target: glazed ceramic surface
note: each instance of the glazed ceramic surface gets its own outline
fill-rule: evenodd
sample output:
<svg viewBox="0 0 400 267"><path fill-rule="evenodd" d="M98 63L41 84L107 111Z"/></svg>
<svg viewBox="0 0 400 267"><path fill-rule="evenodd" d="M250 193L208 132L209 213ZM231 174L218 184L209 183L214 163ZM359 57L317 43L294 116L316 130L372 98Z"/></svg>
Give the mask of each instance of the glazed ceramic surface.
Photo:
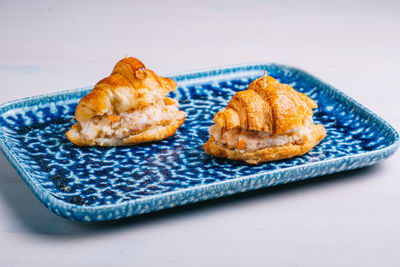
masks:
<svg viewBox="0 0 400 267"><path fill-rule="evenodd" d="M388 157L397 150L399 137L397 133L390 125L373 113L336 89L302 70L283 65L266 63L233 66L169 76L178 82L178 89L170 95L179 100L180 108L188 113L185 123L174 136L163 141L127 147L77 147L66 139L65 132L71 127L75 109L79 99L89 92L91 88L86 88L19 100L4 104L0 108L0 145L5 155L40 201L56 214L78 221L95 221L112 220L237 193L371 165ZM216 112L226 105L235 92L245 89L252 80L262 75L263 69L283 83L288 83L297 90L308 95L318 103L319 108L314 111L314 122L324 124L328 136L316 147L305 155L286 160L253 165L205 155L202 146L209 138L208 129Z"/></svg>

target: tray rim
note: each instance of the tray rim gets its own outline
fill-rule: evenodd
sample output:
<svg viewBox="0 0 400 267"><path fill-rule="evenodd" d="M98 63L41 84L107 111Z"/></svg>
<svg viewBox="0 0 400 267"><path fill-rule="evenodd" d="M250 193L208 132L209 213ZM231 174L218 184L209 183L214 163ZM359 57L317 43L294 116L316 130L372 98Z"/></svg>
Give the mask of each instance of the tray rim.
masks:
<svg viewBox="0 0 400 267"><path fill-rule="evenodd" d="M178 196L194 190L205 190L213 188L217 189L226 185L232 184L279 173L286 172L292 172L296 170L303 172L310 168L316 168L324 165L347 161L351 159L359 160L376 156L383 155L382 158L371 164L365 164L364 166L348 167L343 170L321 172L315 175L301 176L300 180L348 170L363 167L374 164L393 155L399 147L399 133L389 123L372 111L338 89L307 71L289 65L270 62L255 62L222 66L169 74L163 75L176 80L186 80L197 79L193 76L202 76L202 78L225 75L211 73L225 70L229 70L235 73L235 69L257 67L263 67L275 65L280 68L285 68L302 73L327 86L329 90L363 111L383 125L394 134L394 139L393 143L380 149L340 157L332 159L303 164L282 169L261 171L255 174L249 175L242 177L235 177L231 179L203 185L199 185L187 188L155 195L147 196L143 198L127 200L120 203L98 205L96 206L88 206L69 203L56 197L46 190L19 163L15 152L4 139L3 135L0 132L0 148L7 159L35 195L45 206L58 215L62 216L71 220L80 220L85 221L83 214L97 215L106 213L112 211L116 208L126 207L143 204L150 201L167 197L173 195ZM93 88L93 85L79 88L59 91L13 100L0 104L0 114L16 108L35 106L40 99L62 96L70 96L77 93L82 93ZM233 192L226 192L217 197L207 196L203 198L190 201L159 209L155 208L144 213L165 209L211 199L254 190L288 182L283 182L271 185L266 185L256 188L247 188ZM104 217L101 219L88 221L98 221L120 219L114 218L109 219ZM140 212L131 214L130 216L141 214ZM67 209L71 216L65 215ZM79 216L72 216L72 215L79 213ZM21 105L28 102L28 105Z"/></svg>

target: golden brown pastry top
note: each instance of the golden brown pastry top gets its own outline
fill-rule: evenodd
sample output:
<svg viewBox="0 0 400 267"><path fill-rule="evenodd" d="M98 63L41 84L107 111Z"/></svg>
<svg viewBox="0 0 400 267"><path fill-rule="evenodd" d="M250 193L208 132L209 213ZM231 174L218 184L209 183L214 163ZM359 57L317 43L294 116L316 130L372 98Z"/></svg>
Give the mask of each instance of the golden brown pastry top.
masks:
<svg viewBox="0 0 400 267"><path fill-rule="evenodd" d="M97 115L102 115L108 113L122 112L142 107L154 103L158 100L163 98L167 94L176 89L176 82L168 78L161 77L145 67L141 61L132 57L126 57L118 62L114 68L111 75L97 83L89 94L83 97L78 104L75 112L75 116L78 121L85 121Z"/></svg>
<svg viewBox="0 0 400 267"><path fill-rule="evenodd" d="M317 103L304 94L297 92L290 86L286 84L282 84L272 77L268 76L264 76L253 81L246 90L238 92L231 99L227 107L218 112L214 117L214 122L222 128L227 129L238 127L248 130L264 131L273 134L283 134L296 127L302 125L304 119L313 114L312 109L317 107Z"/></svg>

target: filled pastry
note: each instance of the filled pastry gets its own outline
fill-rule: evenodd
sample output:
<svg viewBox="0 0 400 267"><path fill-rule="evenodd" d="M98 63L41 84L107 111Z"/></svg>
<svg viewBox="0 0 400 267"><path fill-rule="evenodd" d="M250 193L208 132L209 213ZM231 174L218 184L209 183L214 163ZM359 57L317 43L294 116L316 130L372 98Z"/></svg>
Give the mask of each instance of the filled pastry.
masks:
<svg viewBox="0 0 400 267"><path fill-rule="evenodd" d="M80 100L75 111L75 117L77 121L66 134L69 140L79 146L120 146L161 140L172 136L184 122L186 113L178 109L178 102L166 95L177 88L176 82L168 78L161 77L145 67L143 63L134 57L126 57L118 62L114 68L111 75L97 83L91 92Z"/></svg>
<svg viewBox="0 0 400 267"><path fill-rule="evenodd" d="M215 124L209 128L210 138L203 147L206 153L215 156L244 161L251 164L256 164L266 161L272 161L289 158L307 153L327 135L325 129L321 124L315 125L312 118L313 113L312 109L317 107L317 103L304 94L297 92L289 85L279 83L275 78L265 75L253 81L246 90L237 92L230 101L227 107L215 114L214 119Z"/></svg>

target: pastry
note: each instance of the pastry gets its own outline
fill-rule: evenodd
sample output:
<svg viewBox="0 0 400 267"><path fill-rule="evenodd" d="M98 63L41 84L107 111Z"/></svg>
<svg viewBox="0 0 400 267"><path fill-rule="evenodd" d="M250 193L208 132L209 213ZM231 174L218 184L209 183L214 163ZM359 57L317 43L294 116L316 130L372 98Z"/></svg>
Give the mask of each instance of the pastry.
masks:
<svg viewBox="0 0 400 267"><path fill-rule="evenodd" d="M166 95L177 88L176 82L168 78L161 77L145 67L143 63L134 57L126 57L117 63L110 76L98 82L90 93L83 97L79 102L75 111L75 117L77 121L66 134L69 140L79 146L114 146L129 145L160 140L167 138L173 135L184 122L186 113L178 109L178 102Z"/></svg>
<svg viewBox="0 0 400 267"><path fill-rule="evenodd" d="M290 85L280 83L272 77L265 75L253 81L246 90L238 92L234 95L227 106L214 115L215 124L209 128L210 138L203 147L206 153L215 156L244 161L251 164L256 164L266 161L272 161L289 158L307 153L327 135L325 129L321 124L315 125L312 118L313 113L312 109L317 107L317 103L304 94L297 92Z"/></svg>

